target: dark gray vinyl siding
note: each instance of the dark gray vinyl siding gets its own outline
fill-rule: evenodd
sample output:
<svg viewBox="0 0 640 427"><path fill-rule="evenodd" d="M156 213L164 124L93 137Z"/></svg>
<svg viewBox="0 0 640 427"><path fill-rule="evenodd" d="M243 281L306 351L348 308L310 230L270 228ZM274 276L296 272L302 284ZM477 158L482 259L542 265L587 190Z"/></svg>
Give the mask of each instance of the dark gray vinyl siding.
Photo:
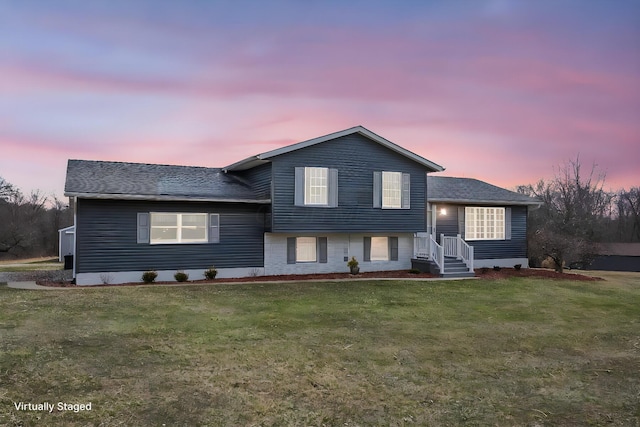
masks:
<svg viewBox="0 0 640 427"><path fill-rule="evenodd" d="M251 183L252 188L254 188L258 198L271 199L272 179L272 166L270 162L241 172L228 172L232 174L236 174ZM271 205L262 205L259 209L261 213L264 213L264 225L266 233L271 231Z"/></svg>
<svg viewBox="0 0 640 427"><path fill-rule="evenodd" d="M268 163L240 172L228 172L231 174L236 174L250 182L258 198L271 198L271 181L272 177L271 175L272 165Z"/></svg>
<svg viewBox="0 0 640 427"><path fill-rule="evenodd" d="M521 258L527 258L526 226L527 216L527 207L523 206L511 206L511 239L507 240L471 240L466 242L474 248L474 259L480 259ZM464 230L458 231L458 206L437 204L438 215L436 221L436 230L438 241L440 240L440 234L443 233L448 236L454 236L459 233L464 237ZM447 208L447 215L443 216L439 213L442 208Z"/></svg>
<svg viewBox="0 0 640 427"><path fill-rule="evenodd" d="M276 157L272 159L274 190L272 202L273 222L272 232L412 232L426 230L425 214L426 169L421 165L374 142L358 134L352 134ZM295 167L332 167L338 170L338 207L314 207L294 206L295 175ZM411 174L410 191L411 197L410 209L382 209L373 207L373 171L393 171Z"/></svg>
<svg viewBox="0 0 640 427"><path fill-rule="evenodd" d="M246 267L263 267L263 257L264 213L261 205L190 202L152 202L79 199L77 204L76 253L76 273L83 273L109 271L133 271L153 269L162 270L195 269L205 269L213 265L219 268ZM163 212L193 212L216 213L220 214L220 243L160 245L137 244L137 213L150 211Z"/></svg>

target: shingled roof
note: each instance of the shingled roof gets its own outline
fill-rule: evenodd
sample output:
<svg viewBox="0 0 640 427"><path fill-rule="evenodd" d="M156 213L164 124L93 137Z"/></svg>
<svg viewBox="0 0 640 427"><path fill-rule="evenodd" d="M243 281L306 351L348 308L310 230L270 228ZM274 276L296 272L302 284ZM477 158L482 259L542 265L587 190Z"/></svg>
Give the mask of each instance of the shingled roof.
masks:
<svg viewBox="0 0 640 427"><path fill-rule="evenodd" d="M68 160L65 195L86 198L128 199L135 200L174 200L270 203L269 199L259 198L247 182L235 175L224 173L220 168L211 168L116 162L76 160Z"/></svg>
<svg viewBox="0 0 640 427"><path fill-rule="evenodd" d="M449 177L428 176L427 198L429 202L472 203L491 205L539 205L542 203L538 199L532 198L525 195L504 189L476 179Z"/></svg>

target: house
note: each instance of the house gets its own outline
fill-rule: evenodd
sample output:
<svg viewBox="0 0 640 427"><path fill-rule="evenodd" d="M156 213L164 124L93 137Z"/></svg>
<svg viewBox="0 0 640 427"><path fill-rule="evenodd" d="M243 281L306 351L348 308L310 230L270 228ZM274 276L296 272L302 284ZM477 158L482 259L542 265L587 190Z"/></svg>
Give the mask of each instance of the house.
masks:
<svg viewBox="0 0 640 427"><path fill-rule="evenodd" d="M591 270L623 271L640 272L640 243L603 243L598 245L595 250L596 254L594 258L587 268Z"/></svg>
<svg viewBox="0 0 640 427"><path fill-rule="evenodd" d="M222 168L212 168L75 160L68 161L65 192L73 201L75 212L74 278L79 285L140 281L143 271L158 270L158 280L172 280L176 270L185 270L192 279L201 277L204 270L215 264L220 278L266 275L345 272L348 259L355 255L363 271L403 270L411 268L412 259L423 258L436 264L441 273L446 273L445 258L461 261L467 273L473 270L473 252L468 243L478 245L476 256L494 266L499 258L506 265L516 261L526 266L526 211L538 201L478 181L441 178L434 181L427 174L444 170L441 166L401 147L361 126L352 128L253 156ZM441 217L437 212L450 207L451 215Z"/></svg>

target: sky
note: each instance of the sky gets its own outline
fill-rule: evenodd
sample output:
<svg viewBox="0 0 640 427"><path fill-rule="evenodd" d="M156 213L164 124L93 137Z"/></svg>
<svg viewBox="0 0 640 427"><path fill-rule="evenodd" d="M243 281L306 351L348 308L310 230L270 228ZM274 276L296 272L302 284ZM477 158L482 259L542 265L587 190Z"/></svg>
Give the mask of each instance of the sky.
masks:
<svg viewBox="0 0 640 427"><path fill-rule="evenodd" d="M442 176L474 177L506 188L552 178L560 165L578 158L586 171L594 165L606 175L605 190L640 186L640 0L542 0L360 1L244 1L122 1L0 0L0 176L26 193L35 190L62 197L67 159L81 159L223 167L255 154L360 125L446 168Z"/></svg>

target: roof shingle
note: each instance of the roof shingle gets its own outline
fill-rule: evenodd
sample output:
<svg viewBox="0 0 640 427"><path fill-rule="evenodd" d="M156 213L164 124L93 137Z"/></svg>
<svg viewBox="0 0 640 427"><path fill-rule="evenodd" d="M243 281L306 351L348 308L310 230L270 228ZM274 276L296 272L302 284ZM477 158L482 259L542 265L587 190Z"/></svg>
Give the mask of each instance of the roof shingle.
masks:
<svg viewBox="0 0 640 427"><path fill-rule="evenodd" d="M502 204L521 205L540 205L540 201L522 194L507 190L476 179L449 177L428 176L428 184L427 193L429 202L446 202L469 203L476 203L494 205Z"/></svg>
<svg viewBox="0 0 640 427"><path fill-rule="evenodd" d="M257 196L249 183L236 175L224 173L220 168L193 167L149 164L79 160L68 160L65 194L72 196L79 196L103 198L154 199L195 200L218 201L270 202Z"/></svg>

